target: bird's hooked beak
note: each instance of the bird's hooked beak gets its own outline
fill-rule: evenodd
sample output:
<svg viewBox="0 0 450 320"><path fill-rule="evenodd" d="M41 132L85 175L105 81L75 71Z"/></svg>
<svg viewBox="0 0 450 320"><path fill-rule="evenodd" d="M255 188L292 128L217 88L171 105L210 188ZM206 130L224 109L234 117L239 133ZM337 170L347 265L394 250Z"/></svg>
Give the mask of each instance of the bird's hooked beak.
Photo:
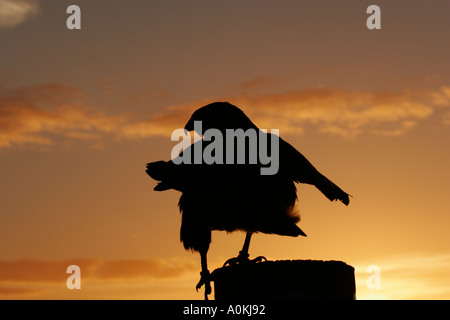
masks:
<svg viewBox="0 0 450 320"><path fill-rule="evenodd" d="M194 122L191 117L188 122L186 124L184 128L186 130L189 132L194 130Z"/></svg>

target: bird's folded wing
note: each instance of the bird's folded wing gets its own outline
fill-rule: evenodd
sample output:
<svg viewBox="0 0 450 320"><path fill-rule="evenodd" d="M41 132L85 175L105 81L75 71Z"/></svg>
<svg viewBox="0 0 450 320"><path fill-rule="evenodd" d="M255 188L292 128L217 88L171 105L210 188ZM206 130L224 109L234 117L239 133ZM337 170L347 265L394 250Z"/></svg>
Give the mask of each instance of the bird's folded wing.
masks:
<svg viewBox="0 0 450 320"><path fill-rule="evenodd" d="M338 200L342 201L345 205L349 205L349 195L322 174L298 151L291 145L280 138L280 146L279 150L280 154L280 169L285 174L292 178L296 182L310 184L316 187L331 201Z"/></svg>

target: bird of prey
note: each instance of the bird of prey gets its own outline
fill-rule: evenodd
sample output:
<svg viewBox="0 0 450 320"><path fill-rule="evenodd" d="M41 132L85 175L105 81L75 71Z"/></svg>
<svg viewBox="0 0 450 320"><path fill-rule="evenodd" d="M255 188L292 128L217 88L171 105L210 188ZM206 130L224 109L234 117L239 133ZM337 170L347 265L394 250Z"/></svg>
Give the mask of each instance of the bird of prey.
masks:
<svg viewBox="0 0 450 320"><path fill-rule="evenodd" d="M213 144L213 139L197 141L181 152L178 157L191 157L190 163L182 163L176 158L170 161L158 161L147 164L147 174L159 182L153 190L160 191L172 189L182 192L179 202L179 208L182 214L182 220L180 232L180 239L186 250L199 251L201 259L201 278L196 287L197 290L205 284L205 300L211 292L210 275L207 265L207 254L211 241L211 230L220 230L230 232L238 230L246 232L245 244L237 257L226 261L231 264L242 263L249 260L248 250L252 234L257 232L297 237L306 235L296 224L301 219L295 205L297 196L295 183L303 183L315 186L331 201L338 200L349 205L349 195L323 175L298 151L288 143L277 136L278 142L278 171L274 174L263 175L260 170L265 165L260 161L229 164L225 161L210 164L202 163L195 164L193 151L199 147L202 152ZM215 102L200 108L194 112L185 126L185 130L190 131L194 130L196 121L201 121L203 130L214 129L223 134L223 144L229 143L226 132L231 129L255 130L259 133L257 142L261 147L265 142L269 150L272 134L261 131L238 107L226 102ZM249 160L250 145L245 145L247 153L245 159ZM223 148L223 160L231 152ZM259 257L254 261L259 261L265 257ZM238 147L234 146L234 154Z"/></svg>

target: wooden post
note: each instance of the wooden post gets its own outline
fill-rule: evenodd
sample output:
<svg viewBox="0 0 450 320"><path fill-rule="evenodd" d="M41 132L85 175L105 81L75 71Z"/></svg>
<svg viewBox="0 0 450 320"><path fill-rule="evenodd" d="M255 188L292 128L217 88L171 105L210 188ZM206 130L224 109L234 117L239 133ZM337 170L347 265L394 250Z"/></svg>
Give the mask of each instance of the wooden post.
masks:
<svg viewBox="0 0 450 320"><path fill-rule="evenodd" d="M254 299L267 300L315 300L328 299L353 300L356 296L354 268L341 261L292 260L285 260L281 261L267 261L259 263L247 263L220 268L213 271L213 275L215 300L231 300L235 299L244 300Z"/></svg>

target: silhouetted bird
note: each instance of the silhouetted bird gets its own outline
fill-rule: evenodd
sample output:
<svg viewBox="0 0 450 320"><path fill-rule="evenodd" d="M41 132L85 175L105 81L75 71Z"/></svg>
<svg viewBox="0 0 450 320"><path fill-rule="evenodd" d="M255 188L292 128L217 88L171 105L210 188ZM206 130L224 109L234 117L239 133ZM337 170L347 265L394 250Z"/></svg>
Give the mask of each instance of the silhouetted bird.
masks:
<svg viewBox="0 0 450 320"><path fill-rule="evenodd" d="M287 142L279 137L279 167L277 173L270 175L261 175L261 168L268 167L267 161L263 163L260 158L254 163L250 163L250 152L252 147L248 142L245 146L246 160L244 164L226 164L227 155L234 159L236 163L239 150L238 143L235 143L234 149L228 149L224 146L231 142L226 129L253 129L258 133L257 142L259 147L266 146L268 154L277 150L271 145L272 134L261 132L240 109L226 102L217 102L205 106L194 112L184 128L188 131L194 130L196 121L201 121L203 132L209 129L217 129L223 136L222 164L194 164L194 151L198 148L203 152L209 151L214 156L219 156L210 150L220 142L214 139L210 141L200 140L181 152L177 159L170 161L160 161L147 164L147 175L160 182L153 190L160 191L174 189L182 192L179 202L179 207L182 214L180 237L184 247L200 253L202 270L197 290L205 284L205 300L211 291L210 276L207 266L207 253L211 240L211 230L221 230L229 232L240 230L247 232L243 248L238 257L228 260L228 264L248 262L248 250L252 233L258 232L291 236L307 235L295 224L301 219L295 207L297 198L295 182L314 185L330 200L341 200L345 205L349 205L349 195L315 169L305 157ZM185 163L177 164L181 158L190 158L190 164ZM254 261L259 261L265 257L258 257Z"/></svg>

